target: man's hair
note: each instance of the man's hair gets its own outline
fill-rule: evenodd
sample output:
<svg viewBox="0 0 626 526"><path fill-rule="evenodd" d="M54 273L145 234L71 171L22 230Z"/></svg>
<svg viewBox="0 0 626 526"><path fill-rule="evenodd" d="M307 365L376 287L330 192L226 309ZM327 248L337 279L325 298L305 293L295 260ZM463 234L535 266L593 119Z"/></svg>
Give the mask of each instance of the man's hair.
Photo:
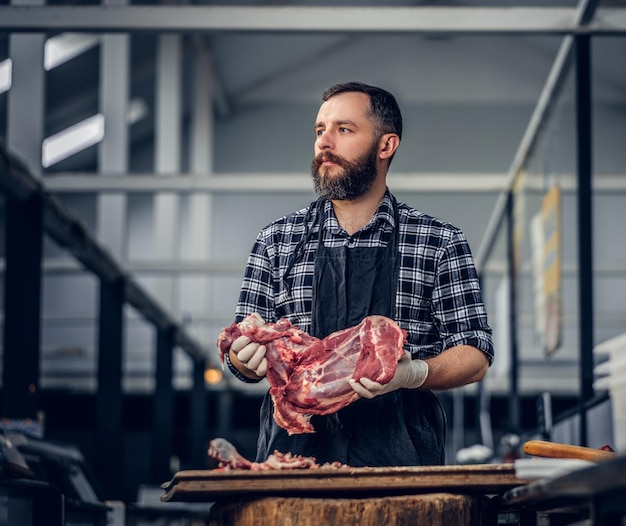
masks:
<svg viewBox="0 0 626 526"><path fill-rule="evenodd" d="M326 101L337 94L351 92L359 92L368 95L370 102L370 114L373 120L377 137L387 133L392 133L397 134L401 139L402 133L402 115L396 100L394 96L384 89L358 82L348 82L336 84L328 88L322 95L322 100Z"/></svg>

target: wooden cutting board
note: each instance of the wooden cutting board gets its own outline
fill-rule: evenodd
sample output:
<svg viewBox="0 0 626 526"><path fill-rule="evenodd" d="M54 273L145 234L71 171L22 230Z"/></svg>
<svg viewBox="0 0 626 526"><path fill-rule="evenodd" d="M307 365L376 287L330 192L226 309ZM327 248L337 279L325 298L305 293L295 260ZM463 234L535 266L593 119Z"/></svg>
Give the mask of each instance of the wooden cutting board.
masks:
<svg viewBox="0 0 626 526"><path fill-rule="evenodd" d="M235 496L287 496L292 495L307 496L388 495L403 493L432 493L438 491L469 494L487 494L500 493L528 482L516 477L513 464L466 465L406 467L320 469L310 470L257 471L241 470L226 471L210 470L190 470L176 473L172 480L161 485L165 492L161 497L161 501L193 501L212 502Z"/></svg>

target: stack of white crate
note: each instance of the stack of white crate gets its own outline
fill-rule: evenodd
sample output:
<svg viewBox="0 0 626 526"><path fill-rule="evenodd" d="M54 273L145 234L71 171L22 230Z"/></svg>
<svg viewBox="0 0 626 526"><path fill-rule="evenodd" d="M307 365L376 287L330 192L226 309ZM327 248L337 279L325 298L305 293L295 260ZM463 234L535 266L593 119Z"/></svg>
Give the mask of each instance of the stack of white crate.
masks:
<svg viewBox="0 0 626 526"><path fill-rule="evenodd" d="M608 390L610 394L612 409L615 448L618 453L626 453L626 332L594 347L594 355L599 363L594 369L594 387L595 391Z"/></svg>

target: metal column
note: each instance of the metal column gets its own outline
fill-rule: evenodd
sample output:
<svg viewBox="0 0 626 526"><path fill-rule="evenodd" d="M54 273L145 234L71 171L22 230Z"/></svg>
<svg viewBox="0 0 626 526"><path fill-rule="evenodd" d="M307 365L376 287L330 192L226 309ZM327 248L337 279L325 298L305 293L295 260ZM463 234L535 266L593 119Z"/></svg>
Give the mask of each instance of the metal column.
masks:
<svg viewBox="0 0 626 526"><path fill-rule="evenodd" d="M125 283L123 279L108 281L100 280L100 307L98 353L98 388L96 400L96 433L95 440L96 446L95 463L96 473L104 489L108 499L120 499L123 485L124 461L123 404L122 381L123 332L123 314Z"/></svg>
<svg viewBox="0 0 626 526"><path fill-rule="evenodd" d="M521 430L520 413L520 404L518 380L519 376L519 366L517 328L517 279L518 271L515 253L515 248L514 231L515 227L514 220L514 194L512 191L508 193L507 206L507 219L506 223L507 233L507 254L509 286L510 324L510 348L511 356L509 396L509 411L511 426L511 431L519 434Z"/></svg>
<svg viewBox="0 0 626 526"><path fill-rule="evenodd" d="M31 195L27 201L8 199L6 203L5 223L6 233L6 254L4 310L3 403L2 417L10 419L36 419L38 410L40 347L41 276L43 232L43 211L42 202L39 195Z"/></svg>
<svg viewBox="0 0 626 526"><path fill-rule="evenodd" d="M171 478L170 461L173 451L173 399L174 393L172 381L173 372L174 328L170 327L157 330L156 371L153 418L153 448L152 475L154 483L161 483Z"/></svg>
<svg viewBox="0 0 626 526"><path fill-rule="evenodd" d="M130 36L126 34L105 34L101 37L101 60L99 93L100 111L104 117L106 133L98 147L98 169L104 178L118 174L126 174L128 170L129 146L128 136L129 134L127 117L128 107L130 76ZM115 193L99 194L97 198L97 237L120 261L124 261L126 236L128 230L126 204L127 198L123 192ZM105 5L126 5L126 0L104 0Z"/></svg>
<svg viewBox="0 0 626 526"><path fill-rule="evenodd" d="M593 327L594 323L593 292L592 191L592 120L590 36L578 34L575 38L576 64L577 155L577 173L578 189L577 193L579 292L579 338L580 396L579 403L580 425L580 445L587 446L587 423L585 403L593 397Z"/></svg>
<svg viewBox="0 0 626 526"><path fill-rule="evenodd" d="M207 398L204 377L205 361L195 359L193 365L193 386L190 394L191 398L190 423L191 445L190 443L191 452L190 459L195 469L201 469L205 466L207 459L207 441L206 437L207 433L206 402Z"/></svg>
<svg viewBox="0 0 626 526"><path fill-rule="evenodd" d="M31 195L22 199L7 199L5 224L6 234L6 253L4 317L3 417L13 419L35 418L38 408L40 349L41 271L42 263L43 207L40 196ZM33 173L41 174L41 149L44 125L45 87L43 61L45 34L20 35L12 33L9 37L9 46L12 63L12 88L8 95L7 114L7 146ZM35 6L43 4L43 0L13 0L12 6L26 5Z"/></svg>

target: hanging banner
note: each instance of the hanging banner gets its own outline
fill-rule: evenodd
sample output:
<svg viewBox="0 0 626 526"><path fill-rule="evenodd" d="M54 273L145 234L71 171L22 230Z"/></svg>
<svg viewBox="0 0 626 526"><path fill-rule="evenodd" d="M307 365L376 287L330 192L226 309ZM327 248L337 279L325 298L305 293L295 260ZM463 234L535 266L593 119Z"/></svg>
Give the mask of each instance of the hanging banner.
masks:
<svg viewBox="0 0 626 526"><path fill-rule="evenodd" d="M560 192L558 186L553 186L547 193L542 201L541 213L543 228L543 291L545 306L545 322L544 326L545 336L545 350L548 355L552 354L559 348L561 341L562 324L561 287L561 225Z"/></svg>

